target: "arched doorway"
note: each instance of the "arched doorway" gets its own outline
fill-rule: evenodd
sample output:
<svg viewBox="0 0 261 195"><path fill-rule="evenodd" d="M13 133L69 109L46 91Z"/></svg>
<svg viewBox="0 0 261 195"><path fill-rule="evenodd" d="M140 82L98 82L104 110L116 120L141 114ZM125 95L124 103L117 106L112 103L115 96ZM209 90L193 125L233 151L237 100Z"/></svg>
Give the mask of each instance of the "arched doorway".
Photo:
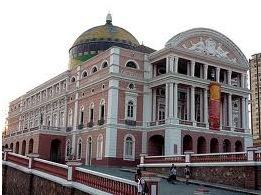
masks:
<svg viewBox="0 0 261 195"><path fill-rule="evenodd" d="M198 138L197 143L197 153L200 154L206 153L206 139L205 138L201 136L201 137Z"/></svg>
<svg viewBox="0 0 261 195"><path fill-rule="evenodd" d="M185 135L183 138L183 153L187 151L192 151L193 149L193 144L192 137L189 135Z"/></svg>
<svg viewBox="0 0 261 195"><path fill-rule="evenodd" d="M10 145L10 149L12 150L13 153L13 143L11 143Z"/></svg>
<svg viewBox="0 0 261 195"><path fill-rule="evenodd" d="M20 154L25 155L26 149L26 142L27 141L23 140L22 145L22 153Z"/></svg>
<svg viewBox="0 0 261 195"><path fill-rule="evenodd" d="M239 140L235 142L235 152L242 152L243 151L243 147L241 141L240 142Z"/></svg>
<svg viewBox="0 0 261 195"><path fill-rule="evenodd" d="M229 140L227 139L226 138L223 142L223 152L226 153L231 152L231 144Z"/></svg>
<svg viewBox="0 0 261 195"><path fill-rule="evenodd" d="M57 163L61 162L61 141L57 139L53 140L52 140L51 144L50 155L50 160L53 162L57 162Z"/></svg>
<svg viewBox="0 0 261 195"><path fill-rule="evenodd" d="M164 154L164 137L161 135L153 135L153 136L149 138L149 142L148 153L150 156L163 156Z"/></svg>
<svg viewBox="0 0 261 195"><path fill-rule="evenodd" d="M5 144L5 148L8 148L8 144Z"/></svg>
<svg viewBox="0 0 261 195"><path fill-rule="evenodd" d="M87 141L86 150L86 165L90 165L89 166L91 165L92 153L92 139L90 136Z"/></svg>
<svg viewBox="0 0 261 195"><path fill-rule="evenodd" d="M17 153L18 155L19 151L19 142L16 142L15 153Z"/></svg>
<svg viewBox="0 0 261 195"><path fill-rule="evenodd" d="M217 139L216 138L212 138L210 142L210 153L218 153L219 151L219 144Z"/></svg>
<svg viewBox="0 0 261 195"><path fill-rule="evenodd" d="M31 153L33 153L33 146L34 142L33 139L30 139L29 142L29 146L28 151L29 155Z"/></svg>

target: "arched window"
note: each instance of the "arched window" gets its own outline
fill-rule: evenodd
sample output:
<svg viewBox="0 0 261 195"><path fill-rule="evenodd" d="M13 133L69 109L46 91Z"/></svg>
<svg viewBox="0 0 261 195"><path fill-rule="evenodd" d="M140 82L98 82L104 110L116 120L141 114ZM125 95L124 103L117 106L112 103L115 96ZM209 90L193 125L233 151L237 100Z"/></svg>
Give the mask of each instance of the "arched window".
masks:
<svg viewBox="0 0 261 195"><path fill-rule="evenodd" d="M68 126L72 126L72 110L70 109L68 113Z"/></svg>
<svg viewBox="0 0 261 195"><path fill-rule="evenodd" d="M92 103L90 104L89 113L89 121L92 122L93 122L94 118L94 103Z"/></svg>
<svg viewBox="0 0 261 195"><path fill-rule="evenodd" d="M92 69L92 73L98 72L96 71L98 70L96 66L95 65Z"/></svg>
<svg viewBox="0 0 261 195"><path fill-rule="evenodd" d="M131 135L127 135L124 140L124 159L130 160L134 160L135 158L135 146L134 137Z"/></svg>
<svg viewBox="0 0 261 195"><path fill-rule="evenodd" d="M81 159L82 153L82 139L80 138L78 139L77 150L77 159Z"/></svg>
<svg viewBox="0 0 261 195"><path fill-rule="evenodd" d="M82 79L83 78L87 77L87 71L83 71L82 75Z"/></svg>
<svg viewBox="0 0 261 195"><path fill-rule="evenodd" d="M100 108L99 112L100 110L100 116L99 114L100 120L104 120L105 114L105 101L103 100L101 100L100 104Z"/></svg>
<svg viewBox="0 0 261 195"><path fill-rule="evenodd" d="M127 110L127 117L132 118L134 117L134 105L133 101L129 101L128 103Z"/></svg>
<svg viewBox="0 0 261 195"><path fill-rule="evenodd" d="M137 69L137 64L135 62L131 61L129 61L128 63L127 61L126 67Z"/></svg>
<svg viewBox="0 0 261 195"><path fill-rule="evenodd" d="M97 160L101 160L102 159L103 149L103 136L104 135L100 134L97 139L97 153L96 158Z"/></svg>
<svg viewBox="0 0 261 195"><path fill-rule="evenodd" d="M15 153L19 154L19 142L16 142Z"/></svg>
<svg viewBox="0 0 261 195"><path fill-rule="evenodd" d="M72 83L76 81L75 77L72 77L71 80Z"/></svg>
<svg viewBox="0 0 261 195"><path fill-rule="evenodd" d="M104 68L108 67L108 62L106 60L104 63L103 61L102 68Z"/></svg>
<svg viewBox="0 0 261 195"><path fill-rule="evenodd" d="M235 142L235 152L242 152L243 150L242 142L238 140L238 141Z"/></svg>
<svg viewBox="0 0 261 195"><path fill-rule="evenodd" d="M80 110L80 119L79 123L81 126L84 122L84 106L82 106Z"/></svg>
<svg viewBox="0 0 261 195"><path fill-rule="evenodd" d="M13 153L13 143L11 143L10 145L10 149L12 150Z"/></svg>
<svg viewBox="0 0 261 195"><path fill-rule="evenodd" d="M66 143L66 157L68 158L71 154L71 141L68 139Z"/></svg>

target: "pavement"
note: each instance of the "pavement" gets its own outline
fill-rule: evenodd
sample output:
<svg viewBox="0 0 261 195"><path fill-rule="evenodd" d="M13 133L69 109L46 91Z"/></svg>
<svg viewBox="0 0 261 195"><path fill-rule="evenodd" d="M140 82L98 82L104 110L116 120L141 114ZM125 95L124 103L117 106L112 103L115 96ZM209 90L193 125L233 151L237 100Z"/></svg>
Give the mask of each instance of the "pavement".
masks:
<svg viewBox="0 0 261 195"><path fill-rule="evenodd" d="M223 195L241 195L246 194L261 195L261 190L250 190L242 188L234 187L225 185L203 182L195 180L190 180L188 185L185 184L185 179L177 177L177 183L173 184L168 183L166 179L168 177L165 175L160 175L159 173L158 177L162 178L160 182L159 188L160 194L167 195L187 195L200 194ZM131 180L134 180L134 174L136 171L135 169L110 167L110 168L106 167L84 166L82 167L88 169L95 171L123 178Z"/></svg>

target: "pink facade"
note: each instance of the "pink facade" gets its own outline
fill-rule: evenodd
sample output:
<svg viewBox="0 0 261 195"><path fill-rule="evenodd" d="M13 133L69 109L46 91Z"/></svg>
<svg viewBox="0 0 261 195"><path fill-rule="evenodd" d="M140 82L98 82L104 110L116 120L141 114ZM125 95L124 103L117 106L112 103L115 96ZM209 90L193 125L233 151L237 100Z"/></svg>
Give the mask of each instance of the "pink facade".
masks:
<svg viewBox="0 0 261 195"><path fill-rule="evenodd" d="M4 136L3 145L15 149L15 145L19 141L19 154L29 154L29 140L33 138L33 153L40 153L40 158L49 159L60 162L72 157L80 160L87 165L102 165L106 166L121 165L137 165L140 153L146 153L150 155L166 155L179 154L190 150L196 153L223 152L243 151L247 147L252 145L252 138L249 131L248 122L248 92L246 76L248 68L248 62L236 45L223 35L215 31L201 28L203 29L193 29L182 33L179 37L175 36L167 42L163 49L149 54L129 49L113 46L73 68L62 73L28 92L11 103L8 119L8 129ZM221 85L220 116L218 131L214 131L209 128L209 84L214 81ZM22 151L22 143L26 144L25 152Z"/></svg>

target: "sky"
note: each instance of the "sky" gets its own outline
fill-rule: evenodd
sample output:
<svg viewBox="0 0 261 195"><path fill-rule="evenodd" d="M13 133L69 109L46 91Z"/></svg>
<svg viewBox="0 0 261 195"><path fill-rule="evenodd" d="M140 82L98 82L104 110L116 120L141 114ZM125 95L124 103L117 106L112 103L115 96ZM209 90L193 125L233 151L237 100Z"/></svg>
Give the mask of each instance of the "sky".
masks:
<svg viewBox="0 0 261 195"><path fill-rule="evenodd" d="M167 41L175 35L181 32L192 28L201 27L211 28L220 32L228 37L241 49L248 59L254 54L261 52L261 1L257 0L247 1L239 0L235 1L223 0L214 1L206 0L182 0L178 1L174 0L149 1L133 0L126 1L106 0L86 1L88 0L65 0L61 1L57 0L9 0L0 2L0 61L1 65L0 78L0 130L4 128L5 120L7 116L9 102L22 95L28 91L64 71L67 70L69 58L68 51L78 36L86 30L95 26L105 24L105 19L108 12L112 13L112 22L113 24L124 28L133 34L137 39L141 43L157 50L162 49Z"/></svg>

